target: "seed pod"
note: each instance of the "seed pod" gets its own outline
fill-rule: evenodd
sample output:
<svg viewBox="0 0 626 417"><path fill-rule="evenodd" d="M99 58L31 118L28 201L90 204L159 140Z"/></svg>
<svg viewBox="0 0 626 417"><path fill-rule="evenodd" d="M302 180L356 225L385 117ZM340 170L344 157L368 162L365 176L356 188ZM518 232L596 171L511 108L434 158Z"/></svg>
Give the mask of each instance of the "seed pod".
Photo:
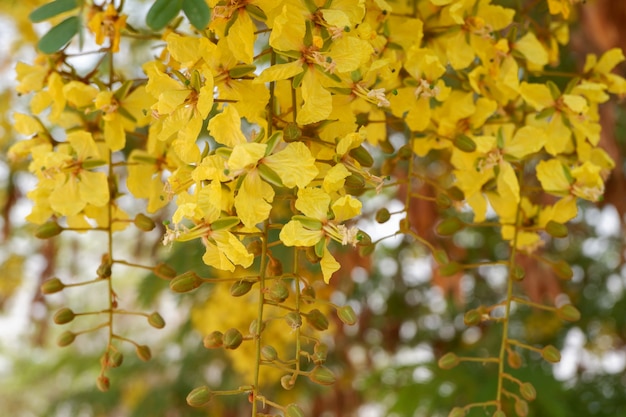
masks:
<svg viewBox="0 0 626 417"><path fill-rule="evenodd" d="M268 361L274 361L278 359L278 354L276 350L273 346L269 345L264 345L261 349L261 354L264 359Z"/></svg>
<svg viewBox="0 0 626 417"><path fill-rule="evenodd" d="M454 147L464 152L470 153L475 151L477 146L475 142L467 135L461 134L454 139L453 143Z"/></svg>
<svg viewBox="0 0 626 417"><path fill-rule="evenodd" d="M356 324L357 320L357 318L356 314L353 309L351 305L346 305L341 307L337 310L337 314L340 320L344 323L348 325L352 325Z"/></svg>
<svg viewBox="0 0 626 417"><path fill-rule="evenodd" d="M60 324L65 324L71 322L75 318L75 314L71 309L67 308L62 308L56 312L53 318L53 321L57 324L62 325Z"/></svg>
<svg viewBox="0 0 626 417"><path fill-rule="evenodd" d="M317 384L322 385L331 385L335 383L336 379L335 375L327 368L323 366L316 366L310 373L308 376L311 381Z"/></svg>
<svg viewBox="0 0 626 417"><path fill-rule="evenodd" d="M109 390L110 386L110 382L109 378L104 375L100 375L97 379L96 382L97 388L102 392L106 392Z"/></svg>
<svg viewBox="0 0 626 417"><path fill-rule="evenodd" d="M230 328L224 333L223 338L223 345L225 349L235 350L240 346L243 341L243 336L240 331L234 328Z"/></svg>
<svg viewBox="0 0 626 417"><path fill-rule="evenodd" d="M328 319L322 312L317 309L314 309L306 314L307 323L312 327L317 330L322 331L328 329L329 323Z"/></svg>
<svg viewBox="0 0 626 417"><path fill-rule="evenodd" d="M566 280L570 280L573 276L573 271L572 269L566 261L562 260L551 265L553 270L557 276L561 279Z"/></svg>
<svg viewBox="0 0 626 417"><path fill-rule="evenodd" d="M169 280L175 278L177 274L175 270L171 267L168 265L164 263L159 263L153 268L153 272L156 276L160 278Z"/></svg>
<svg viewBox="0 0 626 417"><path fill-rule="evenodd" d="M59 278L54 277L54 278L48 280L44 282L41 286L41 290L43 294L52 294L61 291L65 288L65 285L61 282Z"/></svg>
<svg viewBox="0 0 626 417"><path fill-rule="evenodd" d="M223 346L223 333L219 331L213 331L205 336L203 339L203 343L204 347L209 349L218 348Z"/></svg>
<svg viewBox="0 0 626 417"><path fill-rule="evenodd" d="M285 417L305 417L305 415L302 409L297 405L292 403L287 406L285 410Z"/></svg>
<svg viewBox="0 0 626 417"><path fill-rule="evenodd" d="M574 322L580 320L581 316L580 311L576 307L571 304L566 304L557 309L557 314L560 319L567 321Z"/></svg>
<svg viewBox="0 0 626 417"><path fill-rule="evenodd" d="M60 234L63 230L63 228L53 221L49 221L41 225L37 228L35 232L35 236L40 239L46 239L51 238Z"/></svg>
<svg viewBox="0 0 626 417"><path fill-rule="evenodd" d="M57 345L61 347L64 347L69 345L73 343L76 337L76 334L70 331L65 331L58 337L57 341Z"/></svg>
<svg viewBox="0 0 626 417"><path fill-rule="evenodd" d="M201 407L205 406L212 400L213 394L211 390L206 386L202 386L194 389L190 392L186 398L187 404L193 407Z"/></svg>
<svg viewBox="0 0 626 417"><path fill-rule="evenodd" d="M457 366L460 362L460 360L458 356L452 352L448 352L438 360L438 366L442 369L447 369L445 370L451 369Z"/></svg>
<svg viewBox="0 0 626 417"><path fill-rule="evenodd" d="M482 319L482 312L478 309L474 309L467 311L464 315L464 322L466 326L475 326L481 323Z"/></svg>
<svg viewBox="0 0 626 417"><path fill-rule="evenodd" d="M140 214L137 214L133 222L134 222L135 226L141 230L147 232L153 230L156 226L155 222L149 217L142 213L138 213Z"/></svg>
<svg viewBox="0 0 626 417"><path fill-rule="evenodd" d="M521 356L518 352L511 350L508 351L507 360L508 364L511 368L515 369L519 369L522 365L522 358Z"/></svg>
<svg viewBox="0 0 626 417"><path fill-rule="evenodd" d="M466 413L464 409L460 407L456 407L452 409L449 414L448 417L463 417L467 414Z"/></svg>
<svg viewBox="0 0 626 417"><path fill-rule="evenodd" d="M202 280L198 277L196 273L192 271L188 271L174 278L170 283L170 289L177 293L184 293L192 291L198 288L202 284Z"/></svg>
<svg viewBox="0 0 626 417"><path fill-rule="evenodd" d="M386 208L380 208L376 213L375 218L377 222L381 224L387 222L390 218L390 213L388 209Z"/></svg>
<svg viewBox="0 0 626 417"><path fill-rule="evenodd" d="M251 289L255 281L245 280L241 280L239 281L235 281L230 288L230 292L231 296L235 297L239 297L244 295L248 293Z"/></svg>
<svg viewBox="0 0 626 417"><path fill-rule="evenodd" d="M292 377L291 375L285 375L280 378L280 380L281 386L286 390L290 390L294 388L295 384L295 382Z"/></svg>
<svg viewBox="0 0 626 417"><path fill-rule="evenodd" d="M135 350L138 357L143 361L149 361L152 357L150 348L146 345L138 345Z"/></svg>
<svg viewBox="0 0 626 417"><path fill-rule="evenodd" d="M157 312L154 312L148 316L148 323L153 327L159 329L165 327L165 322L161 315Z"/></svg>
<svg viewBox="0 0 626 417"><path fill-rule="evenodd" d="M456 262L453 261L441 266L440 265L439 272L442 276L450 276L454 275L459 272L463 270L462 265Z"/></svg>
<svg viewBox="0 0 626 417"><path fill-rule="evenodd" d="M289 288L283 280L276 280L268 292L268 296L270 300L280 303L284 302L289 296Z"/></svg>
<svg viewBox="0 0 626 417"><path fill-rule="evenodd" d="M536 396L536 391L534 387L531 383L525 382L527 383L523 383L520 387L520 392L523 398L528 401L532 401L535 400Z"/></svg>
<svg viewBox="0 0 626 417"><path fill-rule="evenodd" d="M528 403L525 401L519 399L515 401L515 406L514 406L516 414L520 417L524 417L528 416L529 411L528 407Z"/></svg>
<svg viewBox="0 0 626 417"><path fill-rule="evenodd" d="M566 225L550 220L545 227L546 232L553 237L558 238L563 238L568 236L568 229Z"/></svg>
<svg viewBox="0 0 626 417"><path fill-rule="evenodd" d="M285 320L290 328L294 330L302 326L302 322L301 316L298 312L292 311L285 315Z"/></svg>
<svg viewBox="0 0 626 417"><path fill-rule="evenodd" d="M449 217L440 222L436 227L436 232L443 236L449 236L461 230L465 227L465 223L461 221L458 217Z"/></svg>
<svg viewBox="0 0 626 417"><path fill-rule="evenodd" d="M560 361L561 357L560 351L553 346L551 345L546 345L541 351L541 355L543 359L551 363L557 363Z"/></svg>
<svg viewBox="0 0 626 417"><path fill-rule="evenodd" d="M364 167L372 167L374 162L373 158L366 148L362 146L349 150L349 155L351 156Z"/></svg>

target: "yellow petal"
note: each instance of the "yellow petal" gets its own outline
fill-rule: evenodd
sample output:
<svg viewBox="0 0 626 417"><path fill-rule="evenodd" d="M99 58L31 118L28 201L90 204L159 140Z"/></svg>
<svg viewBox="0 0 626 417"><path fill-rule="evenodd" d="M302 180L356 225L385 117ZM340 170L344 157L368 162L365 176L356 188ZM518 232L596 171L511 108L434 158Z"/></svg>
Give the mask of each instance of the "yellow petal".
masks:
<svg viewBox="0 0 626 417"><path fill-rule="evenodd" d="M343 187L345 183L345 178L349 176L351 172L341 163L334 166L326 172L326 175L324 175L323 188L327 193L331 193L337 191Z"/></svg>
<svg viewBox="0 0 626 417"><path fill-rule="evenodd" d="M326 247L320 263L324 281L327 285L331 278L333 273L339 270L341 265L337 262L335 258L331 255L329 250Z"/></svg>
<svg viewBox="0 0 626 417"><path fill-rule="evenodd" d="M314 123L326 119L332 111L332 98L330 92L324 88L318 79L319 75L315 70L308 70L303 77L301 88L304 103L298 112L297 117L297 124L304 125Z"/></svg>
<svg viewBox="0 0 626 417"><path fill-rule="evenodd" d="M240 240L234 235L228 231L212 232L212 237L217 244L217 246L227 257L234 265L239 265L247 269L252 263L254 259L254 256L248 252L246 248Z"/></svg>
<svg viewBox="0 0 626 417"><path fill-rule="evenodd" d="M505 147L505 153L515 157L516 158L521 159L528 155L535 153L542 149L548 138L545 133L544 129L532 126L524 126L516 131L510 143L507 143Z"/></svg>
<svg viewBox="0 0 626 417"><path fill-rule="evenodd" d="M277 173L285 186L291 188L297 186L302 189L308 185L317 175L319 171L315 165L315 159L305 144L301 142L291 142L284 149L277 153L264 158L264 163Z"/></svg>
<svg viewBox="0 0 626 417"><path fill-rule="evenodd" d="M256 28L248 13L239 13L235 21L230 28L226 38L231 51L236 59L247 64L252 63L254 58L255 32Z"/></svg>
<svg viewBox="0 0 626 417"><path fill-rule="evenodd" d="M80 108L86 107L93 104L93 102L98 92L96 88L78 81L71 81L63 87L63 92L68 102L75 107Z"/></svg>
<svg viewBox="0 0 626 417"><path fill-rule="evenodd" d="M78 177L79 181L78 188L80 199L85 202L98 207L106 205L109 201L110 192L109 191L108 182L106 174L102 172L97 172L83 171Z"/></svg>
<svg viewBox="0 0 626 417"><path fill-rule="evenodd" d="M238 171L244 169L249 169L255 166L260 159L264 157L267 146L267 144L255 143L242 143L234 146L228 161L228 168L232 171Z"/></svg>
<svg viewBox="0 0 626 417"><path fill-rule="evenodd" d="M269 216L272 207L271 203L274 197L274 189L268 184L260 179L258 171L254 170L246 175L235 199L235 207L237 211L237 215L245 226L249 227L253 227L266 220Z"/></svg>
<svg viewBox="0 0 626 417"><path fill-rule="evenodd" d="M523 81L520 86L520 93L524 100L538 111L540 111L546 108L554 105L554 100L549 88L544 84L531 84Z"/></svg>
<svg viewBox="0 0 626 417"><path fill-rule="evenodd" d="M545 48L537 38L533 32L528 32L515 43L514 48L525 56L528 62L538 67L544 67L548 62L548 54Z"/></svg>
<svg viewBox="0 0 626 417"><path fill-rule="evenodd" d="M281 14L276 17L269 40L270 46L277 50L284 51L293 51L300 50L302 46L306 30L304 17L300 8L288 3L283 6Z"/></svg>
<svg viewBox="0 0 626 417"><path fill-rule="evenodd" d="M362 203L358 200L350 195L346 195L336 200L332 205L332 210L335 215L334 221L340 223L357 216L361 214Z"/></svg>
<svg viewBox="0 0 626 417"><path fill-rule="evenodd" d="M241 119L235 107L234 106L226 105L222 113L218 114L211 119L208 124L208 132L214 137L217 142L233 148L236 144L247 143L246 139L241 130Z"/></svg>
<svg viewBox="0 0 626 417"><path fill-rule="evenodd" d="M331 199L329 195L326 192L319 188L313 187L306 187L308 188L303 188L298 191L298 197L295 204L296 208L306 216L316 219L323 220L327 219L328 210Z"/></svg>
<svg viewBox="0 0 626 417"><path fill-rule="evenodd" d="M539 162L536 169L537 176L544 190L548 192L560 194L569 194L570 184L565 174L564 169L565 169L560 161L556 159L551 159L549 160L544 160Z"/></svg>
<svg viewBox="0 0 626 417"><path fill-rule="evenodd" d="M323 232L320 230L311 230L305 229L299 221L292 220L283 226L279 235L279 238L285 246L302 246L307 247L314 246L323 236Z"/></svg>

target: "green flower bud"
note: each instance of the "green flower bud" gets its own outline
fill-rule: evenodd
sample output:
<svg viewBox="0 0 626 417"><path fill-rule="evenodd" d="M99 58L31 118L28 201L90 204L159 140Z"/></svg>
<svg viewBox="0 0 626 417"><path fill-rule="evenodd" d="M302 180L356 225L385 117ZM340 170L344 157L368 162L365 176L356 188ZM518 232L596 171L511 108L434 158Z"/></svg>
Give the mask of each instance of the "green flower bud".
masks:
<svg viewBox="0 0 626 417"><path fill-rule="evenodd" d="M327 329L329 325L329 321L323 313L317 309L314 309L306 314L307 323L316 330L323 331Z"/></svg>
<svg viewBox="0 0 626 417"><path fill-rule="evenodd" d="M460 362L460 360L458 356L452 352L448 352L438 360L438 366L442 369L447 369L445 370L451 369L457 366Z"/></svg>
<svg viewBox="0 0 626 417"><path fill-rule="evenodd" d="M451 207L452 203L452 201L450 197L443 193L439 192L436 196L436 203L439 208L444 209Z"/></svg>
<svg viewBox="0 0 626 417"><path fill-rule="evenodd" d="M514 369L519 369L522 365L522 358L521 356L518 352L510 350L512 351L508 351L507 360L509 366Z"/></svg>
<svg viewBox="0 0 626 417"><path fill-rule="evenodd" d="M371 246L372 244L372 240L370 235L365 232L361 230L358 230L356 237L359 246Z"/></svg>
<svg viewBox="0 0 626 417"><path fill-rule="evenodd" d="M365 245L359 244L358 246L358 250L359 256L364 257L366 257L370 255L374 252L376 248L376 244L371 244Z"/></svg>
<svg viewBox="0 0 626 417"><path fill-rule="evenodd" d="M305 417L305 415L302 409L297 405L292 403L287 406L285 410L285 417Z"/></svg>
<svg viewBox="0 0 626 417"><path fill-rule="evenodd" d="M254 284L254 281L248 280L239 280L241 281L236 281L231 285L230 292L231 296L235 297L239 297L244 295L248 293L251 289Z"/></svg>
<svg viewBox="0 0 626 417"><path fill-rule="evenodd" d="M442 276L451 276L456 274L462 271L463 269L462 265L456 262L453 261L441 266L440 267L439 271Z"/></svg>
<svg viewBox="0 0 626 417"><path fill-rule="evenodd" d="M398 149L398 157L403 160L407 160L411 158L413 154L413 152L410 146L408 145L404 145Z"/></svg>
<svg viewBox="0 0 626 417"><path fill-rule="evenodd" d="M184 293L192 291L198 288L202 284L202 280L198 277L196 273L192 271L188 271L174 278L170 283L170 289L177 293Z"/></svg>
<svg viewBox="0 0 626 417"><path fill-rule="evenodd" d="M374 162L373 158L366 148L362 146L349 150L349 155L351 156L364 167L369 167L373 166Z"/></svg>
<svg viewBox="0 0 626 417"><path fill-rule="evenodd" d="M574 306L570 304L566 304L557 309L557 314L560 319L567 321L574 322L580 320L581 316L580 311Z"/></svg>
<svg viewBox="0 0 626 417"><path fill-rule="evenodd" d="M360 175L354 173L345 178L344 187L349 194L353 195L357 195L361 194L364 190L365 184L366 184L364 178Z"/></svg>
<svg viewBox="0 0 626 417"><path fill-rule="evenodd" d="M111 258L108 254L104 254L101 259L101 263L97 269L97 274L99 278L103 279L108 278L111 276L112 272L112 267L113 263Z"/></svg>
<svg viewBox="0 0 626 417"><path fill-rule="evenodd" d="M456 407L452 409L449 414L448 417L463 417L467 414L466 413L464 409L460 407Z"/></svg>
<svg viewBox="0 0 626 417"><path fill-rule="evenodd" d="M528 416L529 411L528 404L526 401L517 399L515 402L515 406L514 406L516 414L520 417L524 417Z"/></svg>
<svg viewBox="0 0 626 417"><path fill-rule="evenodd" d="M265 322L261 321L260 327L259 325L259 321L260 320L256 319L250 323L249 328L249 333L254 336L260 334L265 328Z"/></svg>
<svg viewBox="0 0 626 417"><path fill-rule="evenodd" d="M566 225L550 220L545 227L546 232L553 237L558 238L562 238L567 237L568 233L568 229Z"/></svg>
<svg viewBox="0 0 626 417"><path fill-rule="evenodd" d="M44 282L41 286L41 290L43 294L52 294L61 291L65 288L65 286L60 280L60 279L55 277Z"/></svg>
<svg viewBox="0 0 626 417"><path fill-rule="evenodd" d="M377 212L375 216L376 221L381 224L387 222L390 218L390 213L388 209L386 208L382 208L377 211Z"/></svg>
<svg viewBox="0 0 626 417"><path fill-rule="evenodd" d="M450 263L449 258L447 254L444 250L438 249L433 252L433 257L437 263L437 264L441 266Z"/></svg>
<svg viewBox="0 0 626 417"><path fill-rule="evenodd" d="M64 324L71 322L75 318L75 314L71 309L67 308L62 308L56 312L53 318L54 322L59 325Z"/></svg>
<svg viewBox="0 0 626 417"><path fill-rule="evenodd" d="M335 375L327 368L323 366L316 366L308 375L309 379L313 382L320 385L331 385L335 383L336 379Z"/></svg>
<svg viewBox="0 0 626 417"><path fill-rule="evenodd" d="M118 351L111 351L113 352L108 353L110 352L105 353L105 366L112 368L116 368L120 366L123 362L124 357L122 353Z"/></svg>
<svg viewBox="0 0 626 417"><path fill-rule="evenodd" d="M282 387L286 390L290 390L294 388L295 384L295 382L291 375L285 375L281 377L280 382Z"/></svg>
<svg viewBox="0 0 626 417"><path fill-rule="evenodd" d="M150 348L148 346L144 345L138 345L135 350L138 357L143 361L149 361L152 357Z"/></svg>
<svg viewBox="0 0 626 417"><path fill-rule="evenodd" d="M481 323L482 319L482 312L478 309L474 309L467 311L464 315L464 322L466 326L475 326Z"/></svg>
<svg viewBox="0 0 626 417"><path fill-rule="evenodd" d="M69 345L73 343L76 337L76 334L70 331L65 331L58 337L57 341L57 345L61 347L64 347Z"/></svg>
<svg viewBox="0 0 626 417"><path fill-rule="evenodd" d="M313 287L306 285L308 286L304 286L301 292L302 301L303 301L308 304L313 303L316 297L316 293Z"/></svg>
<svg viewBox="0 0 626 417"><path fill-rule="evenodd" d="M461 230L465 227L465 223L461 221L458 217L449 217L440 222L436 227L436 232L443 236L449 236Z"/></svg>
<svg viewBox="0 0 626 417"><path fill-rule="evenodd" d="M302 326L302 321L301 316L298 312L292 311L288 312L285 316L285 320L289 327L294 330Z"/></svg>
<svg viewBox="0 0 626 417"><path fill-rule="evenodd" d="M211 390L206 386L202 386L194 389L190 392L186 398L187 404L193 407L201 407L205 406L212 400L213 394Z"/></svg>
<svg viewBox="0 0 626 417"><path fill-rule="evenodd" d="M461 134L454 139L453 144L456 148L464 152L470 153L475 151L477 146L475 142L467 135Z"/></svg>
<svg viewBox="0 0 626 417"><path fill-rule="evenodd" d="M110 386L110 382L109 378L103 375L101 375L97 378L96 382L97 388L102 392L106 392L109 390Z"/></svg>
<svg viewBox="0 0 626 417"><path fill-rule="evenodd" d="M456 186L453 186L447 190L447 195L448 193L449 197L456 201L461 201L465 199L465 198L464 194L462 190Z"/></svg>
<svg viewBox="0 0 626 417"><path fill-rule="evenodd" d="M289 289L283 280L276 280L274 284L271 287L268 292L268 296L270 300L280 303L284 302L289 296Z"/></svg>
<svg viewBox="0 0 626 417"><path fill-rule="evenodd" d="M137 228L143 231L148 232L154 229L156 226L155 222L149 217L142 213L138 213L135 218L133 222Z"/></svg>
<svg viewBox="0 0 626 417"><path fill-rule="evenodd" d="M297 141L302 135L302 130L298 127L297 123L291 122L287 123L287 124L283 130L284 140L286 142L290 142Z"/></svg>
<svg viewBox="0 0 626 417"><path fill-rule="evenodd" d="M557 363L560 361L561 357L560 351L553 346L551 345L546 345L541 351L541 355L543 359L551 363Z"/></svg>
<svg viewBox="0 0 626 417"><path fill-rule="evenodd" d="M525 272L524 268L519 265L515 265L511 271L512 275L512 276L515 280L519 281L523 280L525 276Z"/></svg>
<svg viewBox="0 0 626 417"><path fill-rule="evenodd" d="M533 385L527 382L523 383L520 387L520 392L523 398L528 401L532 401L535 400L536 396L536 391Z"/></svg>
<svg viewBox="0 0 626 417"><path fill-rule="evenodd" d="M240 331L234 328L230 328L224 333L223 340L223 345L225 349L235 350L240 346L243 341L243 336Z"/></svg>
<svg viewBox="0 0 626 417"><path fill-rule="evenodd" d="M35 236L40 239L46 239L51 238L60 234L63 230L63 228L53 221L49 221L41 225L37 228L35 232Z"/></svg>
<svg viewBox="0 0 626 417"><path fill-rule="evenodd" d="M148 316L148 323L153 327L159 329L165 327L165 322L161 315L157 312L154 312Z"/></svg>
<svg viewBox="0 0 626 417"><path fill-rule="evenodd" d="M276 350L273 346L269 345L264 345L261 349L261 354L264 359L268 361L274 361L278 359L278 354Z"/></svg>
<svg viewBox="0 0 626 417"><path fill-rule="evenodd" d="M572 269L566 261L562 260L552 264L552 268L556 275L561 279L566 280L570 280L573 276L573 271Z"/></svg>
<svg viewBox="0 0 626 417"><path fill-rule="evenodd" d="M506 414L501 410L497 410L493 415L492 417L506 417Z"/></svg>
<svg viewBox="0 0 626 417"><path fill-rule="evenodd" d="M353 309L350 305L346 305L341 307L337 310L337 314L340 320L344 323L348 325L352 325L356 324L357 320L357 318L356 314Z"/></svg>
<svg viewBox="0 0 626 417"><path fill-rule="evenodd" d="M399 231L406 234L410 232L411 228L410 222L408 219L404 218L405 219L401 219L399 223Z"/></svg>
<svg viewBox="0 0 626 417"><path fill-rule="evenodd" d="M155 275L160 278L169 280L175 278L177 274L175 270L171 267L168 265L164 263L159 263L152 270Z"/></svg>
<svg viewBox="0 0 626 417"><path fill-rule="evenodd" d="M209 349L218 348L223 346L223 333L219 331L213 331L205 336L203 339L203 343L204 347Z"/></svg>

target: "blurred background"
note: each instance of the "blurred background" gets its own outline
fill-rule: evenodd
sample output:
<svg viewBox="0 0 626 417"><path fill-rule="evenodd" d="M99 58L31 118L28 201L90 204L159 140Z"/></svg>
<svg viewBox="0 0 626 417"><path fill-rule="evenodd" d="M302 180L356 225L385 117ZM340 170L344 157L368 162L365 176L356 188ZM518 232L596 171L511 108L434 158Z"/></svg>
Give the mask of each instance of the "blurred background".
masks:
<svg viewBox="0 0 626 417"><path fill-rule="evenodd" d="M25 162L15 163L5 156L10 145L21 138L12 128L12 111L26 109L26 103L13 92L16 62L35 59L34 43L45 27L32 28L26 17L43 0L1 1L0 7L0 132L0 282L0 402L3 415L64 417L101 416L115 417L220 415L225 417L245 415L248 405L245 397L225 397L207 410L192 409L184 402L188 391L206 382L215 389L236 387L241 373L245 373L245 358L202 348L202 334L219 320L232 318L227 299L209 287L181 297L170 292L166 281L130 269L120 287L120 300L147 311L158 310L169 325L157 332L140 319L128 321L124 332L150 345L154 356L148 364L128 354L124 366L111 371L111 391L102 394L95 385L104 338L89 336L68 348L57 348L55 341L64 328L53 324L51 317L62 306L97 309L100 301L77 289L43 298L38 288L44 280L54 276L81 277L82 271L92 271L99 262L99 241L93 237L67 233L56 239L37 242L24 218L31 208L24 194L34 185ZM464 312L481 304L497 303L506 279L505 271L486 267L443 278L433 269L427 250L406 237L383 240L372 258L362 258L352 251L338 254L342 269L326 291L333 303L350 303L360 316L356 326L345 326L337 319L325 336L331 350L328 364L340 377L332 387L315 387L310 384L297 385L293 391L267 388L268 395L285 404L297 399L314 416L447 416L451 406L492 398L495 387L494 369L480 364L465 364L444 372L436 366L436 359L449 350L461 355L478 355L498 348L500 336L497 326L467 328L463 323ZM562 350L562 362L552 367L529 353L515 376L534 385L539 395L530 405L530 415L540 417L598 416L620 417L626 414L626 270L624 260L624 215L626 211L626 189L623 157L626 153L626 104L617 100L602 105L602 147L617 161L601 205L583 205L567 237L550 243L575 270L571 282L561 281L551 270L529 265L523 285L532 301L551 303L567 296L582 312L582 319L572 325L539 310L519 311L512 332L522 333L529 344L553 344ZM626 46L626 1L597 0L576 8L578 22L572 29L570 46L563 48L559 71L575 72L581 68L586 54ZM117 249L139 262L161 258L178 270L194 269L204 276L211 272L198 262L203 248L187 244L163 249L160 232L139 235L129 229L118 239L126 245ZM499 237L487 228L462 232L437 244L449 252L460 251L471 259L495 259L502 249ZM375 239L398 229L395 217L383 228L371 219L379 208L399 209L403 205L390 194L367 199L361 226ZM435 204L415 202L412 213L423 234L437 239L432 229L438 214ZM131 55L150 54L149 47L136 44ZM237 312L242 323L249 323L255 313ZM471 415L487 415L481 409Z"/></svg>

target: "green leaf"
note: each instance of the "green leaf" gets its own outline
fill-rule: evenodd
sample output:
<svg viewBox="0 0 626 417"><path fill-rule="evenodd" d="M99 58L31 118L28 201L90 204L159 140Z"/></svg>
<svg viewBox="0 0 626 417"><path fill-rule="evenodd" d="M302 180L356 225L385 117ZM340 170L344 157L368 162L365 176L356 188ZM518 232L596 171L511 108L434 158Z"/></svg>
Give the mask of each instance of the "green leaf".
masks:
<svg viewBox="0 0 626 417"><path fill-rule="evenodd" d="M154 30L160 30L167 26L178 14L181 9L182 4L182 0L156 0L148 12L146 18L147 25Z"/></svg>
<svg viewBox="0 0 626 417"><path fill-rule="evenodd" d="M46 4L34 10L29 16L30 20L35 23L44 21L49 19L60 14L74 9L78 6L76 0L56 0Z"/></svg>
<svg viewBox="0 0 626 417"><path fill-rule="evenodd" d="M78 32L80 22L78 16L71 16L52 28L39 40L38 45L40 51L47 54L51 54L56 52L66 45Z"/></svg>
<svg viewBox="0 0 626 417"><path fill-rule="evenodd" d="M211 16L209 8L204 0L182 0L182 9L185 15L194 27L199 30L204 30L208 24Z"/></svg>

